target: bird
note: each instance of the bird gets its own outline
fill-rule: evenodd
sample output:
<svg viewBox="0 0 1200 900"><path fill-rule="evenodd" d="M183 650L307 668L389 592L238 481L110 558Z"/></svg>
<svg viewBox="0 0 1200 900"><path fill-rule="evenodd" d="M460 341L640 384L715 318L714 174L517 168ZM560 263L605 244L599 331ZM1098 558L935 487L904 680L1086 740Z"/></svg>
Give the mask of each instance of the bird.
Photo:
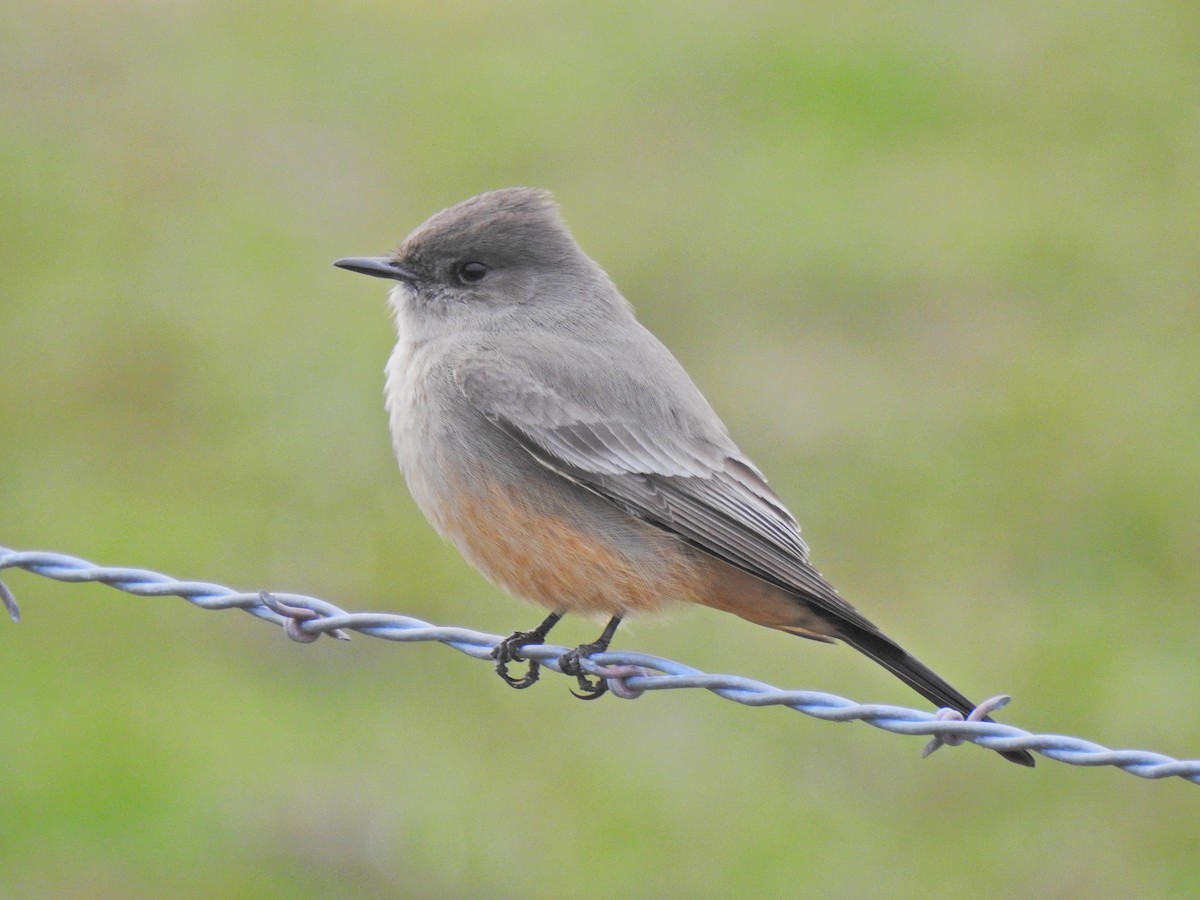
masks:
<svg viewBox="0 0 1200 900"><path fill-rule="evenodd" d="M607 649L623 619L677 602L698 603L783 632L823 643L843 642L873 660L932 703L970 716L976 705L889 637L845 600L812 564L797 521L670 351L643 325L607 274L576 242L550 192L518 186L486 192L442 210L417 227L390 255L338 259L336 267L396 282L388 294L398 338L386 367L385 397L395 454L411 494L431 525L485 576L512 594L550 610L538 627L510 634L493 650L496 671L511 687L526 688L538 680L538 662L524 657L521 648L540 643L569 612L608 620L600 637L563 654L558 667L576 678L583 699L599 698L608 682L588 679L579 661ZM1002 757L1026 767L1035 763L1026 751L1001 751ZM509 665L523 660L529 666L523 677L510 674Z"/></svg>

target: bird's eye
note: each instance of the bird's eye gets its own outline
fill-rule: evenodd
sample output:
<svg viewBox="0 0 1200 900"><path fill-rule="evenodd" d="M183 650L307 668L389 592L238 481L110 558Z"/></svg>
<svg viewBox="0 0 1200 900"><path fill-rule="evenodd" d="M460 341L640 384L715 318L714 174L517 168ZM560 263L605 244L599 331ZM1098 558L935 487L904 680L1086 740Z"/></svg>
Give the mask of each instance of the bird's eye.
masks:
<svg viewBox="0 0 1200 900"><path fill-rule="evenodd" d="M460 283L467 284L474 284L483 280L490 271L490 267L483 263L476 261L469 261L460 264L456 267L455 274Z"/></svg>

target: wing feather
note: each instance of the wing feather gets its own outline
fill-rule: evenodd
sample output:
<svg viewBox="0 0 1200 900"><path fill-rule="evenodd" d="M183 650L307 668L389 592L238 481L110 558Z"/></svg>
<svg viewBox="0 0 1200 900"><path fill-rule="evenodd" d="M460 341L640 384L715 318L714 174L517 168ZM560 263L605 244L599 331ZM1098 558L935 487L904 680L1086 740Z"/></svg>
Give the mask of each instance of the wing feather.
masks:
<svg viewBox="0 0 1200 900"><path fill-rule="evenodd" d="M467 400L489 420L512 437L540 464L614 503L632 515L671 532L701 550L798 595L827 615L875 633L877 629L839 596L808 562L808 551L795 520L759 472L725 435L699 435L679 429L654 428L659 422L640 423L619 412L590 409L578 402L556 396L555 390L518 364L493 357L461 363L455 377Z"/></svg>

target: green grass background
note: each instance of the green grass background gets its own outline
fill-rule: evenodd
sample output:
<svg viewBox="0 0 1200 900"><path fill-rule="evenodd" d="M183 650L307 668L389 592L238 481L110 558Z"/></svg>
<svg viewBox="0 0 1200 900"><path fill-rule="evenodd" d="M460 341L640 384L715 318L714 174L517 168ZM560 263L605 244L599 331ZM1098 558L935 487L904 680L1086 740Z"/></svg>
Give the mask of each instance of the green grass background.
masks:
<svg viewBox="0 0 1200 900"><path fill-rule="evenodd" d="M1200 7L1181 3L276 3L18 3L0 9L0 542L239 586L310 592L356 610L388 610L499 633L533 625L542 614L494 590L434 536L410 501L391 457L380 391L392 335L381 285L331 268L333 258L384 252L433 211L485 189L524 183L553 189L578 237L686 366L801 520L819 566L867 615L973 697L1011 692L1008 722L1187 757L1200 757L1200 252ZM442 648L359 640L299 646L253 618L8 573L26 618L0 628L0 894L7 897L646 896L1192 896L1200 884L1197 787L1044 762L1031 773L969 746L919 760L921 741L678 693L579 704L556 676L518 695L481 665ZM853 651L804 643L703 609L628 627L618 644L789 686L921 707L921 700ZM564 643L593 638L594 625L575 621L555 635Z"/></svg>

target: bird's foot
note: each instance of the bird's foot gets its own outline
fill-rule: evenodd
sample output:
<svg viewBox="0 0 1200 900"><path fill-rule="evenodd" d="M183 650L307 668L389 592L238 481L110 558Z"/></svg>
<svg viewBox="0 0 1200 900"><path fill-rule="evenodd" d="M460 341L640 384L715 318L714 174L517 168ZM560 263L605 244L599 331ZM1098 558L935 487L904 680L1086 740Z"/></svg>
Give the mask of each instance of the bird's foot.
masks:
<svg viewBox="0 0 1200 900"><path fill-rule="evenodd" d="M524 689L536 683L539 678L540 663L536 660L528 659L520 652L523 647L530 645L543 644L548 633L562 617L562 612L553 612L536 628L530 631L518 631L500 641L493 649L490 655L495 662L495 670L505 682L515 689ZM516 678L509 674L507 667L510 662L528 660L528 669L524 677Z"/></svg>
<svg viewBox="0 0 1200 900"><path fill-rule="evenodd" d="M541 644L546 636L535 629L534 631L517 631L499 642L490 654L495 663L495 669L498 675L510 686L516 689L528 688L539 680L540 662L527 658L520 652L523 647L532 644ZM508 663L528 661L528 669L522 677L515 677L508 672Z"/></svg>
<svg viewBox="0 0 1200 900"><path fill-rule="evenodd" d="M571 693L579 699L594 700L606 693L608 689L607 681L601 677L591 681L580 666L581 661L594 653L606 651L609 642L600 640L581 645L561 656L558 661L560 669L564 674L575 677L582 693L572 690Z"/></svg>

